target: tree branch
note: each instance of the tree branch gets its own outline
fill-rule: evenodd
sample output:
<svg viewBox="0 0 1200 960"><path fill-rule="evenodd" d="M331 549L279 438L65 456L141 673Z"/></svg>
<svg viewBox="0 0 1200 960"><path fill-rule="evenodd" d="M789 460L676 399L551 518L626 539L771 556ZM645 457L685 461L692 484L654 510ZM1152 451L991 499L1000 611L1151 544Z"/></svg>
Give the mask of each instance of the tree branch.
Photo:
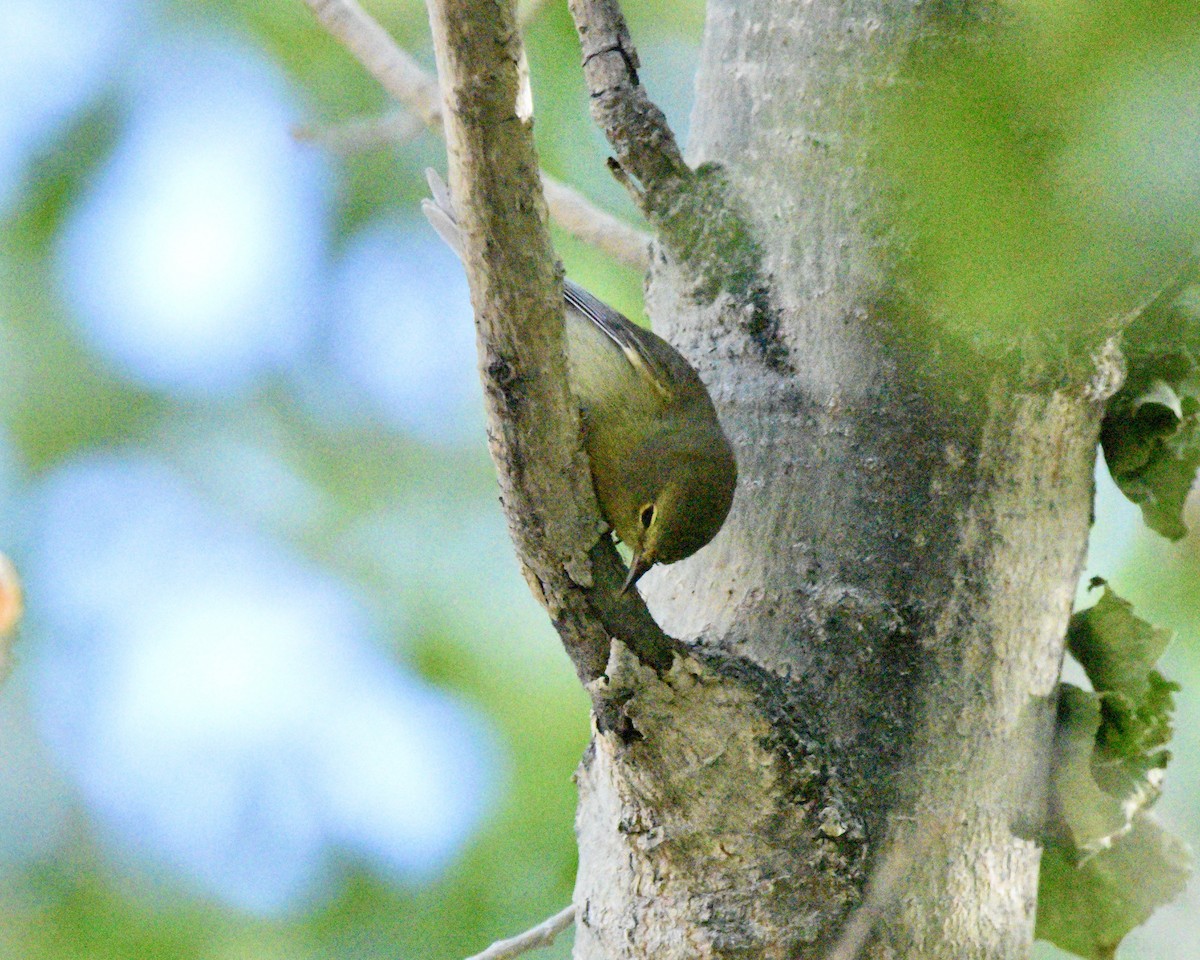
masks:
<svg viewBox="0 0 1200 960"><path fill-rule="evenodd" d="M442 126L442 101L436 80L424 72L414 58L398 46L380 25L354 0L305 0L324 28L344 46L380 83L395 99L415 112L430 129L437 130Z"/></svg>
<svg viewBox="0 0 1200 960"><path fill-rule="evenodd" d="M315 143L337 153L350 154L382 147L392 147L404 144L412 140L426 129L419 118L407 110L400 109L391 111L384 115L363 117L326 125L305 125L294 127L292 133L294 138L303 142Z"/></svg>
<svg viewBox="0 0 1200 960"><path fill-rule="evenodd" d="M572 905L525 932L514 937L498 941L482 952L471 957L467 960L508 960L533 950L551 946L557 937L575 922L576 910Z"/></svg>
<svg viewBox="0 0 1200 960"><path fill-rule="evenodd" d="M787 346L779 335L779 323L762 260L762 250L740 199L718 164L705 164L695 171L688 167L663 112L650 100L638 78L639 59L617 0L568 0L581 42L584 74L590 91L592 116L604 132L617 158L609 165L656 230L659 239L677 262L686 268L690 284L702 302L712 302L721 294L732 295L729 315L737 318L767 365L780 372L788 373Z"/></svg>
<svg viewBox="0 0 1200 960"><path fill-rule="evenodd" d="M510 4L473 0L431 0L429 5L435 50L444 96L449 175L463 237L463 256L475 308L490 448L497 467L503 505L519 559L534 594L547 609L584 683L604 675L612 637L621 637L645 661L661 668L669 664L674 645L656 625L636 592L620 595L624 569L602 524L581 439L578 410L567 384L562 289L546 226L531 123L519 110L521 44ZM605 722L603 704L597 703L597 715Z"/></svg>
<svg viewBox="0 0 1200 960"><path fill-rule="evenodd" d="M295 127L292 134L298 140L320 144L339 153L350 153L407 143L426 128L426 122L409 110L398 109L379 116L367 116L325 125L308 125ZM392 56L387 47L396 46L389 36L380 37L375 31L361 29L365 13L341 4L332 9L327 4L315 10L323 25L331 26L330 32L354 52L362 48L370 51L372 61L385 61ZM436 122L427 126L441 134L440 93L436 89L436 81L425 74L416 63L397 47L401 67L391 73L405 75L416 81L416 85L408 88L413 99L411 110L436 115ZM517 20L523 30L545 9L546 0L523 0L518 6ZM434 103L428 103L423 90L434 83ZM404 103L409 103L408 99L396 97Z"/></svg>
<svg viewBox="0 0 1200 960"><path fill-rule="evenodd" d="M374 76L393 98L417 114L426 127L439 135L443 134L442 102L437 80L424 72L416 61L395 43L382 27L353 0L305 0L325 29L333 36ZM647 249L649 237L600 209L566 185L544 175L551 215L564 229L624 264L644 272L648 264Z"/></svg>
<svg viewBox="0 0 1200 960"><path fill-rule="evenodd" d="M685 186L691 175L664 114L648 97L638 78L639 59L617 0L570 0L569 5L581 41L584 73L590 93L592 115L605 134L620 163L640 181L647 195L662 191L676 191Z"/></svg>
<svg viewBox="0 0 1200 960"><path fill-rule="evenodd" d="M542 184L547 204L554 222L569 234L607 254L615 260L644 274L649 265L648 254L649 236L632 228L618 218L593 204L571 188L543 173Z"/></svg>

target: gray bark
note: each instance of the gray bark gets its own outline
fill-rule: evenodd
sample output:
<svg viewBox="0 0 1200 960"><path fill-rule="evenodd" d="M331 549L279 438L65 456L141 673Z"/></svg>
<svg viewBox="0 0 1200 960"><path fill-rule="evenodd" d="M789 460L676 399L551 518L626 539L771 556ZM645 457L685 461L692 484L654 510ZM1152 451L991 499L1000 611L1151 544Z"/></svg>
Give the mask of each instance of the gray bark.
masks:
<svg viewBox="0 0 1200 960"><path fill-rule="evenodd" d="M1026 957L1032 937L1039 852L1029 837L1039 818L1063 636L1087 540L1097 433L1104 400L1119 383L1119 364L1101 344L1072 371L1010 370L970 378L937 363L906 327L911 313L888 289L893 255L872 227L883 208L869 171L868 86L894 77L909 46L945 7L874 0L710 0L688 161L722 163L762 245L777 325L750 324L734 297L703 303L685 266L657 257L646 298L656 329L692 359L709 384L739 458L740 484L732 515L715 542L690 560L650 573L642 583L651 611L668 633L692 645L693 655L657 676L618 644L593 694L620 704L636 734L597 733L580 769L577 958L819 957L827 953L888 849L903 863L899 881L874 894L882 918L864 956L917 959Z"/></svg>

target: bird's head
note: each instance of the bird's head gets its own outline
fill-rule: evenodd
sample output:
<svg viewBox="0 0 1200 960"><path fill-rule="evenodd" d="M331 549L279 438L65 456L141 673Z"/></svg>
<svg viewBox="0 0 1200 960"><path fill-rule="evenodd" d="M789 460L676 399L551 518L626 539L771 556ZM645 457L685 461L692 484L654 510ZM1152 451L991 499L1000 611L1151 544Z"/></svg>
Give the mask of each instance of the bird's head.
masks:
<svg viewBox="0 0 1200 960"><path fill-rule="evenodd" d="M684 431L651 439L634 459L638 465L627 489L630 494L622 505L621 516L611 518L618 535L633 551L633 560L622 591L628 590L655 563L671 563L688 557L712 540L726 519L732 503L737 477L736 463L731 450L723 435L704 434L702 443Z"/></svg>

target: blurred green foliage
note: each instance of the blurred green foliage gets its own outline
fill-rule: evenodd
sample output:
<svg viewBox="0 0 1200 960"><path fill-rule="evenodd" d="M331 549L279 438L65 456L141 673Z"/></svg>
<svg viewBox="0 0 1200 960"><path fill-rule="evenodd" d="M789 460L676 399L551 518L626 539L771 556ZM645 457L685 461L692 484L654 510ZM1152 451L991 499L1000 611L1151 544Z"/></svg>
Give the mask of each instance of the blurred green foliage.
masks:
<svg viewBox="0 0 1200 960"><path fill-rule="evenodd" d="M228 508L247 514L244 492L230 487L218 461L236 451L269 459L319 493L319 507L248 518L354 583L385 622L396 620L395 654L436 685L453 691L491 717L503 749L497 807L444 875L406 887L389 886L349 862L333 898L275 921L240 915L167 883L153 889L113 873L111 861L83 816L76 820L57 860L18 868L0 863L0 957L27 960L198 958L459 958L539 921L570 901L575 869L573 773L589 733L587 701L552 629L520 581L511 552L489 553L463 573L463 555L477 545L480 517L498 526L494 479L482 436L469 448L436 447L405 436L385 424L315 418L292 383L276 382L238 402L190 403L132 385L85 347L59 299L54 263L55 241L70 211L122 133L122 103L108 93L84 110L36 160L26 190L0 229L0 417L12 436L23 472L31 480L83 450L132 444L172 463ZM382 114L390 105L374 81L322 30L300 0L201 0L152 8L159 29L232 36L284 66L313 123L325 124ZM578 43L565 9L547 6L528 29L544 162L559 175L630 213L620 190L609 185L601 140L592 131L578 65ZM335 158L338 180L332 237L335 249L360 225L393 213L413 218L424 189L423 167L445 163L441 142L424 135L398 149L378 149ZM640 278L561 236L571 271L635 316L640 314ZM417 2L367 4L404 46L432 69L425 9ZM641 13L655 35L695 44L701 22L698 4L654 3ZM435 555L397 560L394 533L413 532L410 517L419 517L418 533L451 547ZM568 956L569 934L546 957ZM377 531L380 516L392 517L400 529Z"/></svg>
<svg viewBox="0 0 1200 960"><path fill-rule="evenodd" d="M962 17L957 5L917 44L899 77L882 79L876 97L879 112L876 161L892 198L882 225L905 249L904 279L923 315L993 354L1046 348L1087 344L1172 279L1189 255L1200 225L1200 184L1194 159L1200 128L1193 97L1200 77L1200 10L1195 5L1153 0L1030 0L975 6L977 17Z"/></svg>

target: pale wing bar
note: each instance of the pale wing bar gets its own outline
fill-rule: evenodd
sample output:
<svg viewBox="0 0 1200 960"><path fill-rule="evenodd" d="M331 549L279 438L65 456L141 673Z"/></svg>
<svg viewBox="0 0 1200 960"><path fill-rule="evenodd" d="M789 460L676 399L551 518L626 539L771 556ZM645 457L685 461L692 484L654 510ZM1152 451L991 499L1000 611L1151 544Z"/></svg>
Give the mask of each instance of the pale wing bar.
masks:
<svg viewBox="0 0 1200 960"><path fill-rule="evenodd" d="M661 365L645 347L639 335L641 331L629 320L609 307L590 293L569 280L564 280L564 297L567 303L588 318L620 348L632 365L650 379L659 393L665 398L669 398L673 393L668 385L670 381Z"/></svg>

